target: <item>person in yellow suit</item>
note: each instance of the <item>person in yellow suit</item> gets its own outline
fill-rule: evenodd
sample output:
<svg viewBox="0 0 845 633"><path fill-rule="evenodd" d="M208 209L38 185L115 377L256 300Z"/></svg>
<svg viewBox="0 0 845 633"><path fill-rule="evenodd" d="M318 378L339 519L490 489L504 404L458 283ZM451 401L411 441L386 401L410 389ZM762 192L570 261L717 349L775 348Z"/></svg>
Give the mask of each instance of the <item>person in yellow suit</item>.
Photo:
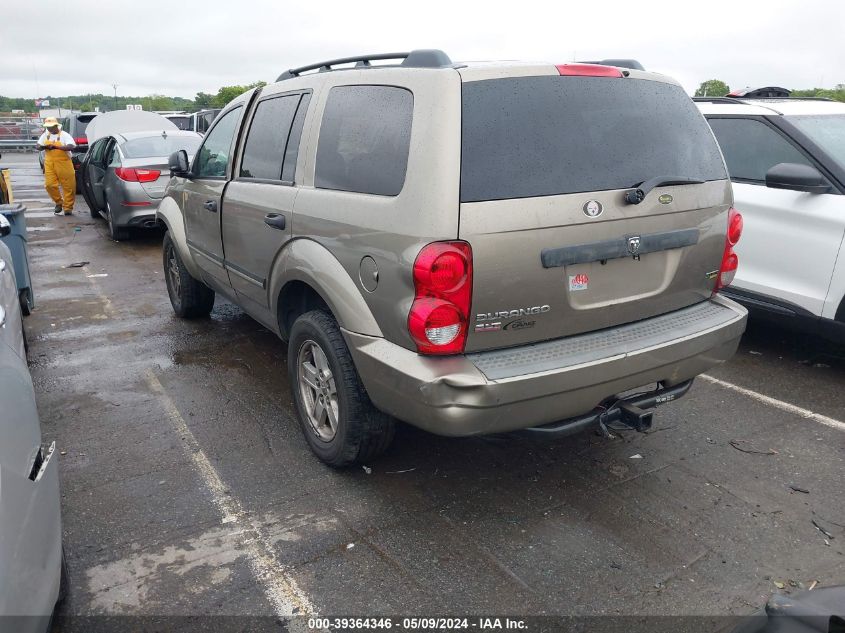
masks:
<svg viewBox="0 0 845 633"><path fill-rule="evenodd" d="M71 149L76 146L73 139L67 132L61 131L61 126L55 117L47 117L44 122L45 131L39 139L37 145L38 149L45 151L44 171L45 175L45 188L55 204L54 215L72 215L75 200L76 186L75 173L71 158Z"/></svg>

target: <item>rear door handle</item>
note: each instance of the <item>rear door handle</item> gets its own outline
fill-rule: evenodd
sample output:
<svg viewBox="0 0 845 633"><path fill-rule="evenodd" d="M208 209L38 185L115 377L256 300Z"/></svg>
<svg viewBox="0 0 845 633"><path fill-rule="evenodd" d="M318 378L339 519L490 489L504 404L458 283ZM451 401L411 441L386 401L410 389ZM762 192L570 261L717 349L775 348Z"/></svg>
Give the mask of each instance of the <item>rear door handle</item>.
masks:
<svg viewBox="0 0 845 633"><path fill-rule="evenodd" d="M265 216L264 221L267 225L273 228L281 230L285 230L286 226L286 217L283 215L274 213L270 213Z"/></svg>
<svg viewBox="0 0 845 633"><path fill-rule="evenodd" d="M218 209L218 205L216 200L209 200L205 202L204 202L203 206L207 211L214 212L216 213Z"/></svg>

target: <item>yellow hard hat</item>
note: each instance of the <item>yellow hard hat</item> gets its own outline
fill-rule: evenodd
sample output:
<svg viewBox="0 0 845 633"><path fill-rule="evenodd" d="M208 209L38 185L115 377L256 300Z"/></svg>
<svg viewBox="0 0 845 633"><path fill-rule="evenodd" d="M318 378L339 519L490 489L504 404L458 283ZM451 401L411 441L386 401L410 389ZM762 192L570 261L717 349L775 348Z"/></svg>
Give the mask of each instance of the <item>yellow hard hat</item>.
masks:
<svg viewBox="0 0 845 633"><path fill-rule="evenodd" d="M61 129L61 125L58 120L54 117L47 117L43 123L43 127L48 128L55 126L57 126Z"/></svg>

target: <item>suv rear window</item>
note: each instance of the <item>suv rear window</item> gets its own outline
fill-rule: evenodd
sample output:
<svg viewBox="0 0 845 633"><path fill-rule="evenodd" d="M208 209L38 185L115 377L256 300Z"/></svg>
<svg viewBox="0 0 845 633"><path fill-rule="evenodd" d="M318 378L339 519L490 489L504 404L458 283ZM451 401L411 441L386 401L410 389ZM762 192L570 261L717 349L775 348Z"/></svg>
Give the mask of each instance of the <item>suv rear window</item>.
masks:
<svg viewBox="0 0 845 633"><path fill-rule="evenodd" d="M679 86L656 81L608 78L544 76L497 79L463 83L462 93L462 141L461 202L533 197L627 188L657 176L681 176L706 181L727 178L720 152L707 124L691 100Z"/></svg>
<svg viewBox="0 0 845 633"><path fill-rule="evenodd" d="M92 114L90 115L77 115L76 120L76 128L74 131L77 137L81 137L85 136L85 132L89 123L98 115Z"/></svg>
<svg viewBox="0 0 845 633"><path fill-rule="evenodd" d="M398 195L404 185L409 151L413 109L413 94L406 89L387 86L362 85L333 87L329 95L320 131L315 168L315 186L320 188L390 196Z"/></svg>

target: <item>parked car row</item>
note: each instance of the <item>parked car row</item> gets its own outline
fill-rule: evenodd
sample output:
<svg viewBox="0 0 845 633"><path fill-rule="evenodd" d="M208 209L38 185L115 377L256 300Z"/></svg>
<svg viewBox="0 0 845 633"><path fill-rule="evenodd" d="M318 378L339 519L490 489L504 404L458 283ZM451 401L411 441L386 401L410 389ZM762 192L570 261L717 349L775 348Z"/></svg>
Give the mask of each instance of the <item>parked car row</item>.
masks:
<svg viewBox="0 0 845 633"><path fill-rule="evenodd" d="M218 114L220 113L221 109L206 109L192 113L173 113L163 115L181 130L188 131L193 131L203 135L206 132Z"/></svg>
<svg viewBox="0 0 845 633"><path fill-rule="evenodd" d="M127 111L103 114L90 128L90 147L82 161L80 172L81 190L93 218L106 217L111 238L117 241L129 239L133 228L150 228L156 225L155 211L169 181L168 158L172 152L183 149L193 156L202 138L198 133L179 130L173 123L156 113Z"/></svg>

